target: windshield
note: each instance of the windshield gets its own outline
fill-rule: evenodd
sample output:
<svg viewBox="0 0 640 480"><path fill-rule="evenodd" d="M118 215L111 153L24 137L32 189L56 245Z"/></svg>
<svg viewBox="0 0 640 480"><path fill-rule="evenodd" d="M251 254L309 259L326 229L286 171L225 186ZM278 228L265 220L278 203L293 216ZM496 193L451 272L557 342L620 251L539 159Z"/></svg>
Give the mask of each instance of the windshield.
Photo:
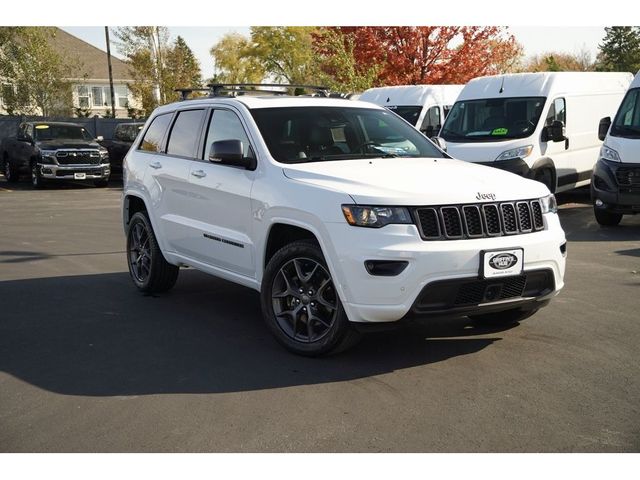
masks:
<svg viewBox="0 0 640 480"><path fill-rule="evenodd" d="M348 107L286 107L255 109L251 112L273 158L282 163L300 163L315 161L343 160L382 157L444 157L443 153L429 141L426 137L389 111L384 110Z"/></svg>
<svg viewBox="0 0 640 480"><path fill-rule="evenodd" d="M386 106L386 108L398 115L404 119L408 122L415 126L417 125L418 119L422 110L422 106Z"/></svg>
<svg viewBox="0 0 640 480"><path fill-rule="evenodd" d="M636 88L628 91L617 113L611 129L611 135L620 137L633 138L640 138L640 88Z"/></svg>
<svg viewBox="0 0 640 480"><path fill-rule="evenodd" d="M35 140L44 141L58 139L83 140L93 140L93 137L83 127L71 125L65 125L41 124L35 126Z"/></svg>
<svg viewBox="0 0 640 480"><path fill-rule="evenodd" d="M456 102L450 112L441 131L441 135L445 140L453 142L484 142L527 137L534 132L545 103L545 97L519 97L515 98L508 98L469 100Z"/></svg>

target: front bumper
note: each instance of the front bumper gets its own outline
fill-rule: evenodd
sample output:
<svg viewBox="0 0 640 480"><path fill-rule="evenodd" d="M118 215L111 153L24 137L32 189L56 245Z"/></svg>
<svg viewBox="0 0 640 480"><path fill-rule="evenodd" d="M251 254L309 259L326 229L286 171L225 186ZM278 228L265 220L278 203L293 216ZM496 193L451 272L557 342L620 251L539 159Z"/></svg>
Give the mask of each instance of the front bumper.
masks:
<svg viewBox="0 0 640 480"><path fill-rule="evenodd" d="M591 184L591 195L593 203L598 199L602 201L604 205L595 207L615 213L628 214L640 213L640 184L630 180L628 184L620 184L617 178L618 169L626 169L634 165L608 161L599 159L594 168Z"/></svg>
<svg viewBox="0 0 640 480"><path fill-rule="evenodd" d="M379 230L353 227L345 223L326 224L332 241L333 257L339 260L332 265L345 310L350 320L357 322L391 322L399 320L412 311L426 315L451 316L483 312L494 306L494 311L527 306L533 302L539 302L540 306L558 293L563 286L566 250L561 251L566 245L565 236L556 214L544 214L545 230L534 233L488 238L434 241L422 241L415 225L389 225ZM434 308L416 312L416 306L420 303L419 298L427 286L434 286L437 282L461 280L463 284L480 280L480 251L495 249L510 249L516 247L524 249L524 273L543 271L549 272L552 288L540 288L534 297L528 296L526 288L516 297L490 299L484 298L484 292L478 301L464 302L457 304L444 300L441 308ZM397 276L376 276L369 274L364 264L367 260L405 261L409 264Z"/></svg>
<svg viewBox="0 0 640 480"><path fill-rule="evenodd" d="M105 180L109 178L111 173L110 163L105 163L97 165L59 165L38 163L41 177L48 180Z"/></svg>

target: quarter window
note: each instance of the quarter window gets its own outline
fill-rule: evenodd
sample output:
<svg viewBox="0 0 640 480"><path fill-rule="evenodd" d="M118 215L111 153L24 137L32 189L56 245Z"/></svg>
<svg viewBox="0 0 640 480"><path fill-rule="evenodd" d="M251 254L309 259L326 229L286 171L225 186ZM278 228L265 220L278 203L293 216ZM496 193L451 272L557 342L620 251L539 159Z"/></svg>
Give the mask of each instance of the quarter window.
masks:
<svg viewBox="0 0 640 480"><path fill-rule="evenodd" d="M164 114L155 117L145 134L140 147L141 150L153 152L161 152L162 141L168 126L171 119L171 114Z"/></svg>
<svg viewBox="0 0 640 480"><path fill-rule="evenodd" d="M440 110L438 106L434 106L429 108L423 120L420 130L426 133L430 136L437 134L440 129L441 125L440 114Z"/></svg>
<svg viewBox="0 0 640 480"><path fill-rule="evenodd" d="M566 103L564 98L558 98L551 104L545 123L546 126L551 126L554 121L561 121L566 126Z"/></svg>
<svg viewBox="0 0 640 480"><path fill-rule="evenodd" d="M197 153L198 141L200 134L201 125L204 117L204 110L186 110L178 113L176 120L171 131L167 149L167 154L195 158Z"/></svg>
<svg viewBox="0 0 640 480"><path fill-rule="evenodd" d="M212 143L217 141L226 140L241 140L243 147L243 153L245 157L251 156L250 151L250 142L240 120L236 114L228 110L214 110L207 134L205 149L205 159L208 159Z"/></svg>

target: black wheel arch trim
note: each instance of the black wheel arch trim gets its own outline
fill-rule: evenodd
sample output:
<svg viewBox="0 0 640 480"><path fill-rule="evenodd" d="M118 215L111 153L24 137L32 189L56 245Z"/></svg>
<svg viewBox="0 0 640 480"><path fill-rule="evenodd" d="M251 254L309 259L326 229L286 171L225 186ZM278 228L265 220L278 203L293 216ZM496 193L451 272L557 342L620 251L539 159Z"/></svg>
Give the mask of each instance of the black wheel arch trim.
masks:
<svg viewBox="0 0 640 480"><path fill-rule="evenodd" d="M537 171L547 168L550 169L552 176L552 181L555 186L553 194L557 188L558 184L557 172L556 169L555 164L551 158L547 157L541 157L535 161L533 165L530 170L530 178L534 179Z"/></svg>

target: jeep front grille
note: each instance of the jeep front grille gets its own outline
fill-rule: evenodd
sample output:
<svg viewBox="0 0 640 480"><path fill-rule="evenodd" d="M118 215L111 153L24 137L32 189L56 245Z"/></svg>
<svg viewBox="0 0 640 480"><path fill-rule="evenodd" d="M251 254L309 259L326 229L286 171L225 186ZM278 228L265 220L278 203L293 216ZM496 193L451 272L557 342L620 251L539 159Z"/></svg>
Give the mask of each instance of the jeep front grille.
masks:
<svg viewBox="0 0 640 480"><path fill-rule="evenodd" d="M478 238L529 233L544 230L544 224L541 205L539 200L528 200L524 201L482 204L451 205L428 207L419 207L415 209L415 216L421 236L424 240L442 240Z"/></svg>

